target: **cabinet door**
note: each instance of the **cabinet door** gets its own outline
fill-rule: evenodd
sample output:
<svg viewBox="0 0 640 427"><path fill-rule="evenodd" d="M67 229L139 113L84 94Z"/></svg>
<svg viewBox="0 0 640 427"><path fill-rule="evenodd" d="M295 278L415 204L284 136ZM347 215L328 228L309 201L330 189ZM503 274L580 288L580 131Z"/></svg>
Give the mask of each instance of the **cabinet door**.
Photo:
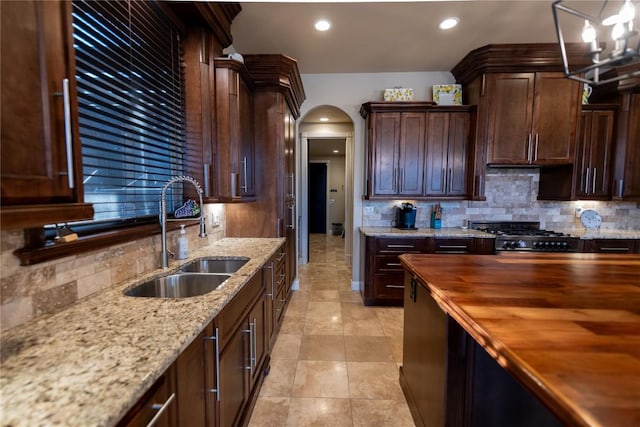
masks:
<svg viewBox="0 0 640 427"><path fill-rule="evenodd" d="M73 51L70 39L70 25L71 15L68 2L56 1L2 2L1 11L1 98L1 143L2 205L75 201L74 193L73 162L68 163L67 149L71 150L72 158L76 151L72 144L78 144L76 122L75 82L73 68ZM65 102L74 116L65 121ZM67 97L63 93L63 83L65 79L70 83ZM75 175L82 172L75 169Z"/></svg>
<svg viewBox="0 0 640 427"><path fill-rule="evenodd" d="M487 90L489 101L489 113L487 133L488 149L487 164L529 164L532 153L532 138L531 131L535 77L534 73L497 73L487 75Z"/></svg>
<svg viewBox="0 0 640 427"><path fill-rule="evenodd" d="M205 356L212 354L206 351L206 346L211 344L207 341L211 334L210 325L200 334L196 338L179 356L175 363L177 376L176 387L178 414L178 425L183 426L206 426L211 424L207 423L207 403L209 391L208 392L206 378L209 360Z"/></svg>
<svg viewBox="0 0 640 427"><path fill-rule="evenodd" d="M259 298L250 312L247 321L250 331L249 343L250 369L249 371L251 375L249 389L252 389L255 384L263 373L262 369L262 364L266 356L266 312L266 302L264 298Z"/></svg>
<svg viewBox="0 0 640 427"><path fill-rule="evenodd" d="M452 112L454 113L428 113L427 140L425 196L466 196L467 182L468 144L469 138L470 119L468 113Z"/></svg>
<svg viewBox="0 0 640 427"><path fill-rule="evenodd" d="M620 132L617 138L616 157L616 167L614 187L614 194L616 199L640 201L640 94L625 94L622 98L620 116L620 122L618 128Z"/></svg>
<svg viewBox="0 0 640 427"><path fill-rule="evenodd" d="M426 173L425 194L428 196L442 196L446 194L447 190L447 179L448 175L447 160L449 137L449 117L448 113L428 113L427 140L427 144L425 165Z"/></svg>
<svg viewBox="0 0 640 427"><path fill-rule="evenodd" d="M450 113L449 124L449 133L447 157L448 178L447 181L447 196L466 196L467 194L469 146L470 122L470 113Z"/></svg>
<svg viewBox="0 0 640 427"><path fill-rule="evenodd" d="M568 164L573 161L574 155L576 124L578 116L578 110L580 103L581 85L577 82L568 79L561 73L536 73L535 82L535 93L533 117L531 155L532 163L541 165Z"/></svg>
<svg viewBox="0 0 640 427"><path fill-rule="evenodd" d="M219 358L219 384L220 388L218 405L219 423L220 426L230 426L237 425L248 391L248 386L245 373L249 369L248 350L248 334L244 328L240 327L233 334L222 351Z"/></svg>
<svg viewBox="0 0 640 427"><path fill-rule="evenodd" d="M424 113L401 113L398 173L399 180L398 187L398 194L405 196L420 196L423 192L423 180L426 118Z"/></svg>
<svg viewBox="0 0 640 427"><path fill-rule="evenodd" d="M403 355L402 373L405 395L409 395L407 400L412 407L412 414L418 414L421 422L416 425L435 426L446 426L444 410L445 404L447 349L447 336L446 315L441 311L424 286L412 278L409 273L405 273Z"/></svg>
<svg viewBox="0 0 640 427"><path fill-rule="evenodd" d="M373 164L373 195L393 195L397 193L398 189L397 169L399 152L398 148L400 143L400 113L378 113L370 115L373 123L374 129L372 140Z"/></svg>
<svg viewBox="0 0 640 427"><path fill-rule="evenodd" d="M576 197L582 199L608 199L611 193L610 188L611 164L611 153L613 141L614 117L614 111L595 110L582 112L579 121L575 167L576 179Z"/></svg>
<svg viewBox="0 0 640 427"><path fill-rule="evenodd" d="M240 127L239 132L240 154L240 180L242 197L251 197L255 195L255 155L253 131L253 108L252 95L246 83L241 79L239 83L239 87L238 100L239 104L238 109Z"/></svg>

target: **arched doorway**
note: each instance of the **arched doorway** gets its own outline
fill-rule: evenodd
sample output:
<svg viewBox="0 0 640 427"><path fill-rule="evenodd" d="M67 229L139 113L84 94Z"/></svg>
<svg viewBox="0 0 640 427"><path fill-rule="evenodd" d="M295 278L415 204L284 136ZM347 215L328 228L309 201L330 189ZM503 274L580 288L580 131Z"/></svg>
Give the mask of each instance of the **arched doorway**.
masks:
<svg viewBox="0 0 640 427"><path fill-rule="evenodd" d="M310 110L299 123L300 145L300 193L298 209L300 217L299 229L299 263L305 265L309 260L309 232L333 232L334 223L340 223L344 231L345 255L345 262L350 265L352 248L351 240L352 236L353 201L351 196L353 185L353 121L343 110L333 106L326 105L316 107ZM326 180L326 185L322 187L322 179ZM310 184L316 184L312 190Z"/></svg>

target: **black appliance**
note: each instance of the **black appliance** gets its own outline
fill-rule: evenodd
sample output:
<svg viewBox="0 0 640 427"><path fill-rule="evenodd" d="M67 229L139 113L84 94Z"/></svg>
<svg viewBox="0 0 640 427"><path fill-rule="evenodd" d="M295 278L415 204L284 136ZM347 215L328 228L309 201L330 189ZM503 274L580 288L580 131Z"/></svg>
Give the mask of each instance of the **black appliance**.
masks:
<svg viewBox="0 0 640 427"><path fill-rule="evenodd" d="M409 230L418 230L415 226L417 208L413 204L409 203L402 203L401 205L396 207L396 227L400 229Z"/></svg>
<svg viewBox="0 0 640 427"><path fill-rule="evenodd" d="M524 251L547 252L577 252L579 247L579 238L569 234L541 229L539 222L522 222L516 221L492 222L478 221L480 222L469 222L469 228L490 233L496 235L495 246L495 251Z"/></svg>

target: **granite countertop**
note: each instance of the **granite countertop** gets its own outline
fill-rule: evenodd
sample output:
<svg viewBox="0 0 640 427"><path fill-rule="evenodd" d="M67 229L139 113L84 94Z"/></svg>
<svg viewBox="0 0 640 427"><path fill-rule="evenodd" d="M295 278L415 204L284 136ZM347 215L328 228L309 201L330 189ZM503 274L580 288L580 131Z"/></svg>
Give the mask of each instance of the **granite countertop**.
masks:
<svg viewBox="0 0 640 427"><path fill-rule="evenodd" d="M426 227L415 230L404 230L392 227L384 227L362 226L360 229L361 233L367 236L379 236L402 237L408 237L412 236L421 237L440 237L444 238L455 237L492 238L496 236L489 233L476 230L457 227L434 229Z"/></svg>
<svg viewBox="0 0 640 427"><path fill-rule="evenodd" d="M425 283L438 305L466 330L493 358L543 401L566 425L592 427L637 426L640 419L640 284L640 256L624 254L561 254L509 253L495 256L460 255L456 256L406 254L400 257L402 265Z"/></svg>
<svg viewBox="0 0 640 427"><path fill-rule="evenodd" d="M559 230L585 240L592 239L640 239L640 230L628 230L606 229L589 230L585 229L574 229L570 230Z"/></svg>
<svg viewBox="0 0 640 427"><path fill-rule="evenodd" d="M177 262L167 271L158 270L108 289L82 301L63 311L4 332L0 338L0 347L2 359L0 383L1 396L1 426L113 426L175 360L178 356L276 251L285 240L281 238L226 238L192 253L189 259ZM177 270L181 265L204 256L246 256L251 259L219 288L205 295L183 299L137 298L124 296L123 291L150 278Z"/></svg>

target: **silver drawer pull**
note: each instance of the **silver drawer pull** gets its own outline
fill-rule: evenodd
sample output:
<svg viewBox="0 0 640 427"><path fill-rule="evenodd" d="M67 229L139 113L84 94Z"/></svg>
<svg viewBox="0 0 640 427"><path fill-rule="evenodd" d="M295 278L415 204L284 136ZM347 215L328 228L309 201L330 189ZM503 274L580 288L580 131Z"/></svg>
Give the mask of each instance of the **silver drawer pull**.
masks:
<svg viewBox="0 0 640 427"><path fill-rule="evenodd" d="M629 251L629 247L601 247L600 250L603 251L619 251L619 252L623 251L625 252Z"/></svg>
<svg viewBox="0 0 640 427"><path fill-rule="evenodd" d="M410 245L394 244L390 244L386 246L390 248L415 248L415 246L414 245Z"/></svg>
<svg viewBox="0 0 640 427"><path fill-rule="evenodd" d="M215 367L216 387L213 389L209 389L209 393L216 393L216 401L220 401L220 362L219 339L219 332L217 326L215 329L215 335L211 337L204 337L205 340L215 341Z"/></svg>
<svg viewBox="0 0 640 427"><path fill-rule="evenodd" d="M390 266L400 266L403 264L399 263L388 263L385 265Z"/></svg>
<svg viewBox="0 0 640 427"><path fill-rule="evenodd" d="M464 250L468 249L466 245L441 245L437 248L440 249L460 249Z"/></svg>
<svg viewBox="0 0 640 427"><path fill-rule="evenodd" d="M386 288L400 289L404 289L404 285L385 285Z"/></svg>
<svg viewBox="0 0 640 427"><path fill-rule="evenodd" d="M166 410L171 403L175 398L175 393L172 393L169 397L164 403L165 404L152 404L152 409L158 411L155 416L151 419L147 425L147 427L151 427L155 425L158 420Z"/></svg>

